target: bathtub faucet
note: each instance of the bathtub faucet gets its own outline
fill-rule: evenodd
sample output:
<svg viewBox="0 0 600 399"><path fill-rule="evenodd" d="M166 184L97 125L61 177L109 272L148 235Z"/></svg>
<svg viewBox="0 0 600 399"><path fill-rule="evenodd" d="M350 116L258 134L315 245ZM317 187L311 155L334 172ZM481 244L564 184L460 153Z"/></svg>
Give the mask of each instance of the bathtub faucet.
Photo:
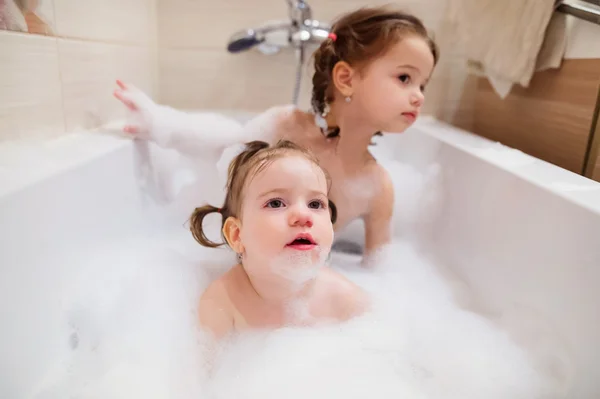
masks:
<svg viewBox="0 0 600 399"><path fill-rule="evenodd" d="M297 104L299 94L302 69L307 45L318 45L327 38L330 31L330 25L313 19L311 7L303 0L287 0L289 20L269 22L259 27L245 29L232 34L226 49L231 53L243 52L255 47L264 54L271 55L279 52L282 48L290 47L296 50L298 57L298 64L296 76L296 84L293 96L293 103Z"/></svg>
<svg viewBox="0 0 600 399"><path fill-rule="evenodd" d="M326 39L331 27L328 24L312 19L312 11L308 3L302 0L287 0L288 8L289 20L285 21L273 21L256 28L250 28L239 31L233 34L227 46L228 51L232 53L236 53L248 50L258 45L260 51L266 54L272 54L277 52L284 47L302 48L306 44L319 44Z"/></svg>

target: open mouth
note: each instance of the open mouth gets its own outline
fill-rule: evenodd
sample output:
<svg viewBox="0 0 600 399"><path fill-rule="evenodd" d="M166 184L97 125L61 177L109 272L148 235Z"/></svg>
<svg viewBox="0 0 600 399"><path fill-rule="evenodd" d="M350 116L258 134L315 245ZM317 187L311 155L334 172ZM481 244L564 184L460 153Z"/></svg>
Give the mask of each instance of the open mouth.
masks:
<svg viewBox="0 0 600 399"><path fill-rule="evenodd" d="M314 248L316 245L316 243L310 234L299 234L293 241L289 242L286 246L294 249L301 250L306 250Z"/></svg>

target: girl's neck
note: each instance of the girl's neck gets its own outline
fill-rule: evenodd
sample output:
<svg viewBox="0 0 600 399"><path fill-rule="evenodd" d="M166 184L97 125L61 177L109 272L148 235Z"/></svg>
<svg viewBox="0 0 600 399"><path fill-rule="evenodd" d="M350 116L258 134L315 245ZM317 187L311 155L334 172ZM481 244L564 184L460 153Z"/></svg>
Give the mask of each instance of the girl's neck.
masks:
<svg viewBox="0 0 600 399"><path fill-rule="evenodd" d="M337 126L340 132L340 136L338 140L337 149L338 153L341 158L356 161L357 158L366 160L371 158L368 148L371 142L373 136L376 132L376 128L365 124L362 118L342 112L341 107L334 102L331 106L331 110L325 118L327 122L328 126Z"/></svg>

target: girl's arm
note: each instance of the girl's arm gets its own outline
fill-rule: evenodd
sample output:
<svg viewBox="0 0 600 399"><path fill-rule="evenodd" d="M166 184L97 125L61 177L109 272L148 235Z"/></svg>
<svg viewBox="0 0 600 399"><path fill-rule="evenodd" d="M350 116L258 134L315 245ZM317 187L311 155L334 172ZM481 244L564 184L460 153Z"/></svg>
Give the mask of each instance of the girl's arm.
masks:
<svg viewBox="0 0 600 399"><path fill-rule="evenodd" d="M157 104L144 93L136 87L117 81L119 88L114 92L114 96L126 105L131 112L132 121L124 127L124 131L137 138L153 141L162 147L173 149L192 157L200 157L208 155L219 156L224 149L234 144L243 143L254 140L260 140L271 142L279 136L276 131L277 122L285 115L287 110L292 110L289 106L273 108L251 120L245 126L235 120L216 113L207 112L189 113L177 110L167 106Z"/></svg>
<svg viewBox="0 0 600 399"><path fill-rule="evenodd" d="M384 169L380 168L379 176L380 184L380 190L376 197L372 201L369 213L364 217L365 231L365 254L364 261L368 262L369 258L377 252L381 248L390 242L392 237L392 220L394 205L394 187L390 177Z"/></svg>

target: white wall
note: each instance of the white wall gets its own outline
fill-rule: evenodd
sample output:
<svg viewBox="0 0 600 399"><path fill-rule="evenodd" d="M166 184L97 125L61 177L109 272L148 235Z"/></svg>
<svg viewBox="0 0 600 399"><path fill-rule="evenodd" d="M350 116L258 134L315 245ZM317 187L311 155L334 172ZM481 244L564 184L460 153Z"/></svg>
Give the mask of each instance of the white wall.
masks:
<svg viewBox="0 0 600 399"><path fill-rule="evenodd" d="M570 59L595 58L600 58L600 26L584 20L579 19L573 16L567 16L567 26L568 38L565 58Z"/></svg>

